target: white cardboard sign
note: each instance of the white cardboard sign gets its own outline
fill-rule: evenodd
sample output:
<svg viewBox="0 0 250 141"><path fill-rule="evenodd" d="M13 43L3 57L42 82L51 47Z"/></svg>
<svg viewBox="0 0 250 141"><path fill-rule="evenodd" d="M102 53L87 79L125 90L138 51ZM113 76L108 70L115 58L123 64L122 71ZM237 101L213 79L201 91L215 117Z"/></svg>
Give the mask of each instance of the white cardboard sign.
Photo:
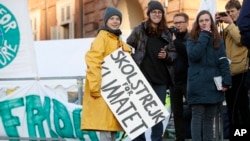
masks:
<svg viewBox="0 0 250 141"><path fill-rule="evenodd" d="M150 85L143 75L138 67L130 55L130 54L118 49L104 59L102 71L102 77L103 75L102 84L102 95L112 111L125 131L127 133L131 140L141 134L154 125L163 120L170 114L168 112Z"/></svg>

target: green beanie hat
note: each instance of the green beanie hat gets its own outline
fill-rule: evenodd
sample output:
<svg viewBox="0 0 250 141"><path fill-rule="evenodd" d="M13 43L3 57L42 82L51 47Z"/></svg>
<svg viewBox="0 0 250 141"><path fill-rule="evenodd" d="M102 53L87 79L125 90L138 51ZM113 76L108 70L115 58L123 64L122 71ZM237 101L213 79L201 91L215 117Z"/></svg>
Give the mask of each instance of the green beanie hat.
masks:
<svg viewBox="0 0 250 141"><path fill-rule="evenodd" d="M122 22L122 15L120 11L112 7L107 7L104 14L104 23L106 24L109 18L115 15L119 16L119 17Z"/></svg>
<svg viewBox="0 0 250 141"><path fill-rule="evenodd" d="M161 3L157 1L150 1L148 4L147 16L148 14L149 16L149 13L153 10L157 9L162 11L163 15L164 13L164 9Z"/></svg>

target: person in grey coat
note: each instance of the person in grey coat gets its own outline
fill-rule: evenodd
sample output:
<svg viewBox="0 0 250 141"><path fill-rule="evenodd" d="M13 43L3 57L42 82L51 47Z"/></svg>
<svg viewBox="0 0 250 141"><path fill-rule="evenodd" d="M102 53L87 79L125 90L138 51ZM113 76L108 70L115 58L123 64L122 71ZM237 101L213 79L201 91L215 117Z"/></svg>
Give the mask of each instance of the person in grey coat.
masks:
<svg viewBox="0 0 250 141"><path fill-rule="evenodd" d="M192 141L213 141L213 120L218 110L218 106L224 99L224 93L231 85L231 78L229 66L229 62L226 56L224 44L222 39L219 34L215 23L209 11L204 10L199 12L191 30L189 37L187 41L187 50L189 65L188 71L187 94L187 101L190 106L192 110L191 131L192 137ZM222 90L217 90L216 86L213 78L216 76L222 76Z"/></svg>

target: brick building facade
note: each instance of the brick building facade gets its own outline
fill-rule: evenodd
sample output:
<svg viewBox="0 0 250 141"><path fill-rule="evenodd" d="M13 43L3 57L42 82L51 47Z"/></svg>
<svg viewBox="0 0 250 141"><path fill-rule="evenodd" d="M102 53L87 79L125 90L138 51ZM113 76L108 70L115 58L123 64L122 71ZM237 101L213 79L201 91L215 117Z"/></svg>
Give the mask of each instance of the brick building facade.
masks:
<svg viewBox="0 0 250 141"><path fill-rule="evenodd" d="M131 31L134 27L147 18L146 12L147 8L147 3L151 0L28 0L28 4L29 8L33 34L35 40L67 39L72 38L81 38L94 37L98 28L103 24L103 16L106 6L112 6L118 8L123 14L121 29L123 31L123 35L127 36ZM201 0L157 0L162 3L165 9L167 21L169 26L173 25L172 24L172 19L174 14L178 12L186 12L190 17L190 28L197 13ZM229 0L217 0L217 9L223 12L225 3Z"/></svg>

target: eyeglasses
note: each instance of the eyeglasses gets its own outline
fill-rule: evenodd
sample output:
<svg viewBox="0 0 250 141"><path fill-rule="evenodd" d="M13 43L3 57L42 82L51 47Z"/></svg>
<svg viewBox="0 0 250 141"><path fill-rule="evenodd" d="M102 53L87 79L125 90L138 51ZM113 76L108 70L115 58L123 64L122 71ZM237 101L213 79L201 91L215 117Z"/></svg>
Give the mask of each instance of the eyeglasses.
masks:
<svg viewBox="0 0 250 141"><path fill-rule="evenodd" d="M181 21L177 22L174 22L175 25L179 24L186 23L185 21Z"/></svg>
<svg viewBox="0 0 250 141"><path fill-rule="evenodd" d="M156 10L154 10L150 12L152 15L162 15L162 11L158 10L160 11Z"/></svg>

